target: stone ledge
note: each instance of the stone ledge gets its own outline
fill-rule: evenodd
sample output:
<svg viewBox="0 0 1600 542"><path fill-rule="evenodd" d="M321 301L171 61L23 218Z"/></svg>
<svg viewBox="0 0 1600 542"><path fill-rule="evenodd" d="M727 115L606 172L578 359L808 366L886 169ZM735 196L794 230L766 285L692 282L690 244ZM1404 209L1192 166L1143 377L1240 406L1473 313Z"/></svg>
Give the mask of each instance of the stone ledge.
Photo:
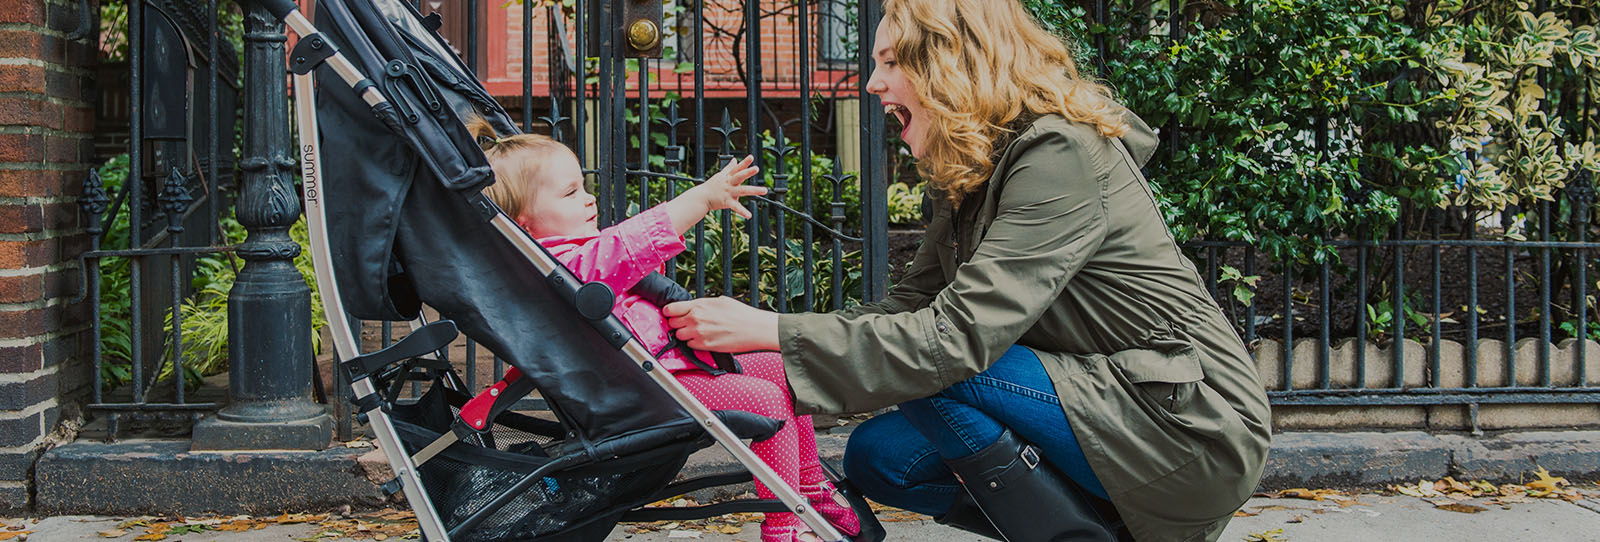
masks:
<svg viewBox="0 0 1600 542"><path fill-rule="evenodd" d="M1452 449L1451 473L1465 479L1486 479L1504 482L1525 481L1531 472L1541 467L1547 469L1552 475L1580 479L1593 479L1600 475L1600 431L1570 431L1566 432L1536 432L1512 433L1489 439L1483 439L1454 435L1443 435L1438 438Z"/></svg>
<svg viewBox="0 0 1600 542"><path fill-rule="evenodd" d="M234 452L190 452L187 440L130 440L113 443L79 441L50 450L39 459L35 469L36 509L47 514L103 514L126 515L164 513L271 514L285 511L335 508L345 505L362 507L383 505L382 494L361 470L356 458L368 450L338 447L316 452L264 451Z"/></svg>
<svg viewBox="0 0 1600 542"><path fill-rule="evenodd" d="M1348 487L1379 486L1398 481L1425 478L1437 479L1447 475L1450 462L1450 449L1434 435L1415 431L1376 433L1281 433L1275 435L1260 486L1269 489L1296 487Z"/></svg>
<svg viewBox="0 0 1600 542"><path fill-rule="evenodd" d="M35 483L37 512L54 514L247 513L258 514L326 510L348 505L359 508L386 505L376 483L390 475L382 453L370 448L336 448L319 452L235 452L191 453L188 441L131 440L117 443L77 442L48 451L37 463ZM1505 433L1480 437L1407 431L1399 432L1291 432L1276 434L1260 486L1263 491L1299 487L1380 488L1389 484L1454 476L1463 480L1520 481L1540 465L1574 481L1600 479L1600 431L1557 431ZM715 445L692 455L679 477L695 477L739 469L728 453ZM848 434L818 434L818 449L824 460L839 468ZM691 495L700 500L752 491L750 483L699 491Z"/></svg>

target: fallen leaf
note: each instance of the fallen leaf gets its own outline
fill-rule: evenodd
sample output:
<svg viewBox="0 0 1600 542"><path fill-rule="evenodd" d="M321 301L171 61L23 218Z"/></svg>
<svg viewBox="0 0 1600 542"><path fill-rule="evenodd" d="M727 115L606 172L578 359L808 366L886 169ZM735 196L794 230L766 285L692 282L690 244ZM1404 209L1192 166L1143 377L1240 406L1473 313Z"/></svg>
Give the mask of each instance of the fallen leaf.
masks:
<svg viewBox="0 0 1600 542"><path fill-rule="evenodd" d="M1435 507L1439 509L1470 514L1485 511L1487 508L1468 504L1456 502L1439 504Z"/></svg>
<svg viewBox="0 0 1600 542"><path fill-rule="evenodd" d="M215 530L226 532L242 532L262 527L265 525L251 520L236 520L226 523L222 523L215 526Z"/></svg>
<svg viewBox="0 0 1600 542"><path fill-rule="evenodd" d="M34 531L23 531L9 530L7 531L0 531L0 541L13 540L13 539L20 540L26 540L28 535Z"/></svg>
<svg viewBox="0 0 1600 542"><path fill-rule="evenodd" d="M1251 512L1240 509L1233 514L1233 517L1251 517L1259 515L1259 512Z"/></svg>
<svg viewBox="0 0 1600 542"><path fill-rule="evenodd" d="M1295 524L1301 523L1305 520L1304 516L1298 514L1293 516L1293 517L1286 521L1286 523Z"/></svg>
<svg viewBox="0 0 1600 542"><path fill-rule="evenodd" d="M208 526L204 524L183 524L174 527L167 532L170 534L176 535L189 534L195 534L209 530Z"/></svg>
<svg viewBox="0 0 1600 542"><path fill-rule="evenodd" d="M1312 490L1304 488L1293 488L1281 491L1277 494L1279 498L1293 498L1300 499L1322 501L1329 490Z"/></svg>
<svg viewBox="0 0 1600 542"><path fill-rule="evenodd" d="M101 537L104 538L115 538L123 536L126 534L126 531L122 529L117 529L113 530L102 531L96 534Z"/></svg>
<svg viewBox="0 0 1600 542"><path fill-rule="evenodd" d="M1247 542L1286 542L1289 540L1283 533L1283 529L1275 529L1267 531L1248 534L1244 539Z"/></svg>
<svg viewBox="0 0 1600 542"><path fill-rule="evenodd" d="M1541 497L1553 493L1559 492L1560 488L1571 484L1564 477L1552 477L1544 467L1541 467L1533 473L1539 478L1526 484L1532 496Z"/></svg>
<svg viewBox="0 0 1600 542"><path fill-rule="evenodd" d="M1390 489L1406 495L1421 498L1431 498L1445 496L1435 488L1435 483L1427 480L1422 480L1414 485L1408 485L1390 486Z"/></svg>
<svg viewBox="0 0 1600 542"><path fill-rule="evenodd" d="M134 538L135 541L159 541L167 539L167 535L163 533L151 533L143 535Z"/></svg>

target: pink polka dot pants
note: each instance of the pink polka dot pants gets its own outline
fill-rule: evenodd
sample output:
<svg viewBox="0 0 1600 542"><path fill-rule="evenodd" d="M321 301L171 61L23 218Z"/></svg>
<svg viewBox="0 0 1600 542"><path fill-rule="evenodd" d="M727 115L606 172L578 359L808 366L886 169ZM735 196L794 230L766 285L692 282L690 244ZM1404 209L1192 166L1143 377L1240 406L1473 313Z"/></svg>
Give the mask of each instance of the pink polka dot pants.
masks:
<svg viewBox="0 0 1600 542"><path fill-rule="evenodd" d="M754 352L735 356L744 372L739 374L731 373L713 376L703 370L693 369L676 372L674 376L707 407L713 410L741 410L784 421L784 427L770 439L752 444L751 451L774 469L785 483L798 489L802 483L815 484L822 479L811 416L795 416L780 354L776 352ZM789 513L767 514L765 523L774 526L798 525L798 518ZM765 499L774 498L774 494L757 480L757 495Z"/></svg>

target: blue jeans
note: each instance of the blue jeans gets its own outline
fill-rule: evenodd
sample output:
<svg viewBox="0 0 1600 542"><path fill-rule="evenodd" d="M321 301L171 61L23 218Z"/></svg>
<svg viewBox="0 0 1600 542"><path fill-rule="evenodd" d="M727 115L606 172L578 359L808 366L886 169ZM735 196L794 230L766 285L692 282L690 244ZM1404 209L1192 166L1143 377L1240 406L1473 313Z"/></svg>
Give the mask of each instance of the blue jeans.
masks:
<svg viewBox="0 0 1600 542"><path fill-rule="evenodd" d="M1007 427L1040 450L1048 461L1094 497L1107 499L1106 490L1089 467L1052 384L1038 357L1028 348L1013 346L985 371L929 397L901 403L897 411L872 418L851 432L843 462L846 476L869 498L884 504L933 516L943 515L954 503L961 486L943 460L968 456L995 442Z"/></svg>

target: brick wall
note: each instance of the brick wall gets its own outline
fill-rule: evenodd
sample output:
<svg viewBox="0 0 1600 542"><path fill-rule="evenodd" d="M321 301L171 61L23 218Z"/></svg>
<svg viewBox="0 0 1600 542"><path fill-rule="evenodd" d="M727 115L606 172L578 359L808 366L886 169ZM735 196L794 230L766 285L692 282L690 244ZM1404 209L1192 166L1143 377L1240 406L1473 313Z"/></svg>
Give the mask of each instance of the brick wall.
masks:
<svg viewBox="0 0 1600 542"><path fill-rule="evenodd" d="M81 225L76 201L92 156L93 94L90 79L95 52L90 40L68 40L66 36L79 24L76 0L8 0L0 11L0 512L29 506L31 466L66 406L83 396L88 376L86 349L88 302L72 303L79 290L76 256L89 246Z"/></svg>

